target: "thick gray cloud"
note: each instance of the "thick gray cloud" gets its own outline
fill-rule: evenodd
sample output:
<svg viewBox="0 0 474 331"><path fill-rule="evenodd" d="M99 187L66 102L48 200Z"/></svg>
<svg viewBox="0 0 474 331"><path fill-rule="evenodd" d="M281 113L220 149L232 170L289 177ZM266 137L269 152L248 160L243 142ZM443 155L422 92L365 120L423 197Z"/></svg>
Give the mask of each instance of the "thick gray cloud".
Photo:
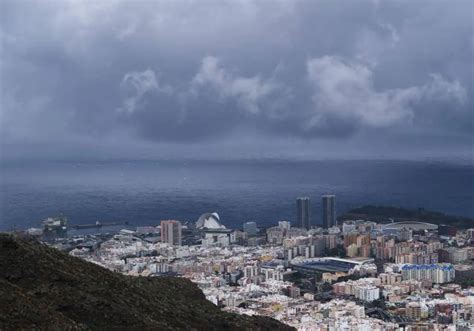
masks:
<svg viewBox="0 0 474 331"><path fill-rule="evenodd" d="M423 85L378 91L374 88L373 79L373 71L368 67L356 63L346 62L334 57L326 56L320 58L310 59L307 64L309 78L314 87L315 92L312 97L315 110L313 116L307 125L311 129L326 125L326 118L334 118L341 121L347 120L357 126L362 125L372 127L386 127L401 122L414 120L416 104L422 104L426 100L436 102L445 100L454 104L464 104L466 97L466 91L457 80L451 82L447 81L439 74L432 74L429 81Z"/></svg>
<svg viewBox="0 0 474 331"><path fill-rule="evenodd" d="M473 1L262 1L50 1L2 0L1 43L1 135L4 154L64 153L65 148L82 156L85 149L102 155L104 150L121 149L124 156L168 154L178 150L191 154L190 150L226 155L229 148L239 155L288 156L320 157L327 154L326 147L331 146L330 156L347 155L358 149L361 155L379 157L397 150L397 157L427 151L424 155L471 155L473 139Z"/></svg>

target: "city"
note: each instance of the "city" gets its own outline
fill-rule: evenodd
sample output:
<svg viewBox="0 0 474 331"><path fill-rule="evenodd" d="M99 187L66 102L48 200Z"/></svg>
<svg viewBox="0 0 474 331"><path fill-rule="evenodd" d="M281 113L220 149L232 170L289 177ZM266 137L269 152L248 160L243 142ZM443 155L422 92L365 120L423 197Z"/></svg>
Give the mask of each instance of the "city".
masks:
<svg viewBox="0 0 474 331"><path fill-rule="evenodd" d="M148 277L185 277L197 284L210 302L226 311L242 314L268 316L300 330L354 329L359 330L425 330L471 330L474 325L474 284L470 281L474 276L474 228L465 229L414 221L379 223L362 219L346 220L338 224L335 195L323 195L322 200L322 227L313 226L310 197L301 197L296 200L295 222L284 220L269 228L259 229L256 221L243 222L241 229L228 229L221 222L219 214L215 212L202 214L196 222L183 223L177 220L163 220L159 225L122 229L115 233L65 236L66 218L49 218L43 222L43 229L27 229L23 235L44 238L49 244L74 256L126 275Z"/></svg>
<svg viewBox="0 0 474 331"><path fill-rule="evenodd" d="M0 0L0 325L0 331L35 330L292 331L474 331L474 0Z"/></svg>

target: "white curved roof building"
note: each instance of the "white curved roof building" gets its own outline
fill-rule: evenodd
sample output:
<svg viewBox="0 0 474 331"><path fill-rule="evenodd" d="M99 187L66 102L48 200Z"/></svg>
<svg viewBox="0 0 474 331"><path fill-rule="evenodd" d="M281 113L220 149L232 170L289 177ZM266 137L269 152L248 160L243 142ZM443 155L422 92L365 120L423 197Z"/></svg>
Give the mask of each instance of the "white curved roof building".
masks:
<svg viewBox="0 0 474 331"><path fill-rule="evenodd" d="M220 223L220 218L218 214L219 213L213 212L215 213L205 213L201 215L196 223L196 228L199 229L205 229L203 228L212 229L226 229L226 227Z"/></svg>

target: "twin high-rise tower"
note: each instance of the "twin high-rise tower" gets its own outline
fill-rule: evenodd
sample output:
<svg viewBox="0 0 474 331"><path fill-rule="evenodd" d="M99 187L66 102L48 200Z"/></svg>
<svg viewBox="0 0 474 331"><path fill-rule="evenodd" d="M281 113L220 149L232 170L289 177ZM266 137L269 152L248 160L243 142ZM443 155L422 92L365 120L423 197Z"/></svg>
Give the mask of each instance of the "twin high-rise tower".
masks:
<svg viewBox="0 0 474 331"><path fill-rule="evenodd" d="M333 226L337 225L336 212L336 199L335 195L322 195L322 222L324 228L329 228ZM297 214L296 223L297 227L306 229L310 229L312 225L311 218L311 203L309 197L300 197L296 199Z"/></svg>
<svg viewBox="0 0 474 331"><path fill-rule="evenodd" d="M322 214L323 220L322 218L323 227L325 228L329 228L337 225L336 212L336 196L334 195L323 195L322 198Z"/></svg>
<svg viewBox="0 0 474 331"><path fill-rule="evenodd" d="M311 211L310 198L308 197L300 197L296 199L297 207L297 227L306 229L310 229L311 227Z"/></svg>

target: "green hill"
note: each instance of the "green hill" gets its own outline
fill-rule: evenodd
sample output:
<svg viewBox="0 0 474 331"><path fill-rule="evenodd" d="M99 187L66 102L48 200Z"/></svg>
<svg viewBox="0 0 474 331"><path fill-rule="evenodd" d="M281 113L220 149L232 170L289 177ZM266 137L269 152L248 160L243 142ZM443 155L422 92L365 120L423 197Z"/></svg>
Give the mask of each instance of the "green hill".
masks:
<svg viewBox="0 0 474 331"><path fill-rule="evenodd" d="M115 273L93 264L71 256L39 243L30 242L0 233L0 330L37 329L60 330L94 329L116 329L191 330L290 330L293 329L271 318L243 316L224 312L207 300L200 289L186 278L156 278L130 277Z"/></svg>

